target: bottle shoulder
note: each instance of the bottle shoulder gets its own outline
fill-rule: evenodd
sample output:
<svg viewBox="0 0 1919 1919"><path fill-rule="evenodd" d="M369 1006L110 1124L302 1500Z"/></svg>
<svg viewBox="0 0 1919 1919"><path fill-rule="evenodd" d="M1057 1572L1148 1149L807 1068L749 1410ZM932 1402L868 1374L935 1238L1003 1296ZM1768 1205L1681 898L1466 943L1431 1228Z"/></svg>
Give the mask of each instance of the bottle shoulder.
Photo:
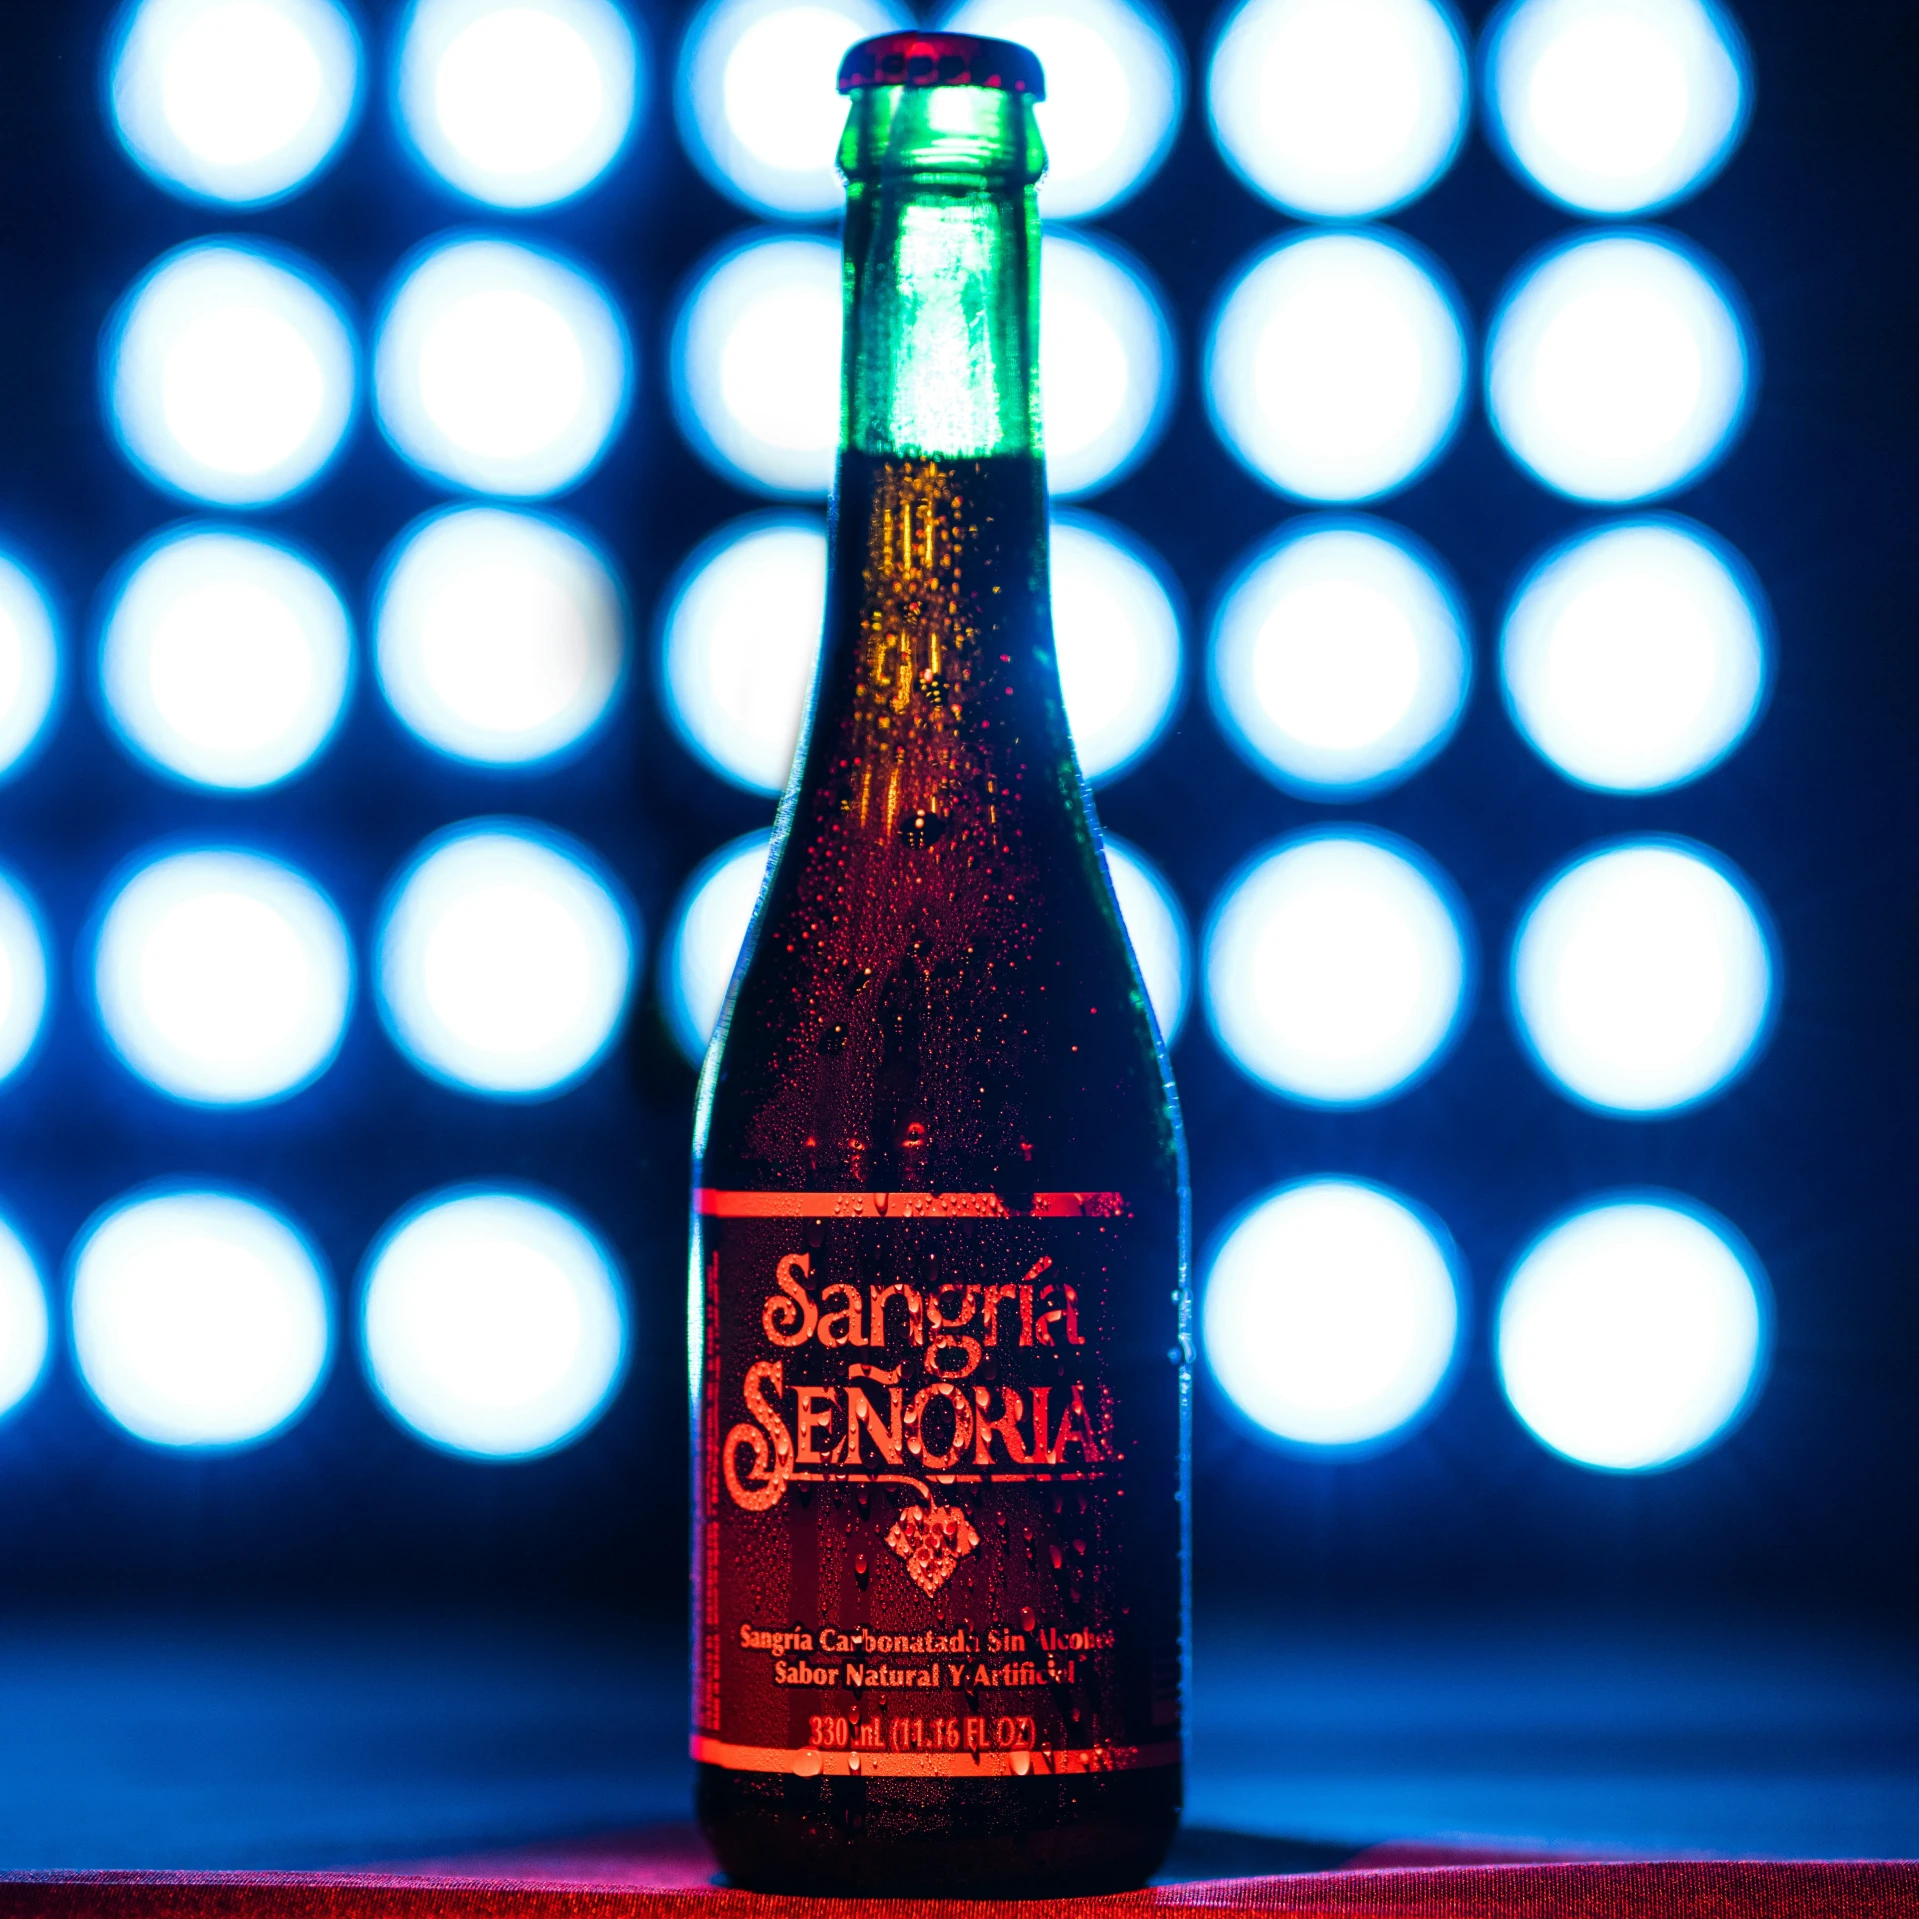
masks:
<svg viewBox="0 0 1919 1919"><path fill-rule="evenodd" d="M1160 1183L1177 1160L1177 1134L1162 1060L1074 759L1051 648L1043 480L1035 460L914 461L843 456L830 565L826 633L807 738L724 1033L703 1088L700 1145L704 1160L791 1188L989 1190L1111 1185L1122 1166L1134 1182Z"/></svg>
<svg viewBox="0 0 1919 1919"><path fill-rule="evenodd" d="M867 876L841 843L789 835L770 882L703 1098L700 1156L708 1171L795 1185L861 1188L888 1183L951 1190L1105 1187L1120 1179L1160 1186L1178 1182L1178 1121L1144 995L1097 853L1062 830L1051 848L1022 847L1015 871L964 870L960 887L934 887L908 870Z"/></svg>

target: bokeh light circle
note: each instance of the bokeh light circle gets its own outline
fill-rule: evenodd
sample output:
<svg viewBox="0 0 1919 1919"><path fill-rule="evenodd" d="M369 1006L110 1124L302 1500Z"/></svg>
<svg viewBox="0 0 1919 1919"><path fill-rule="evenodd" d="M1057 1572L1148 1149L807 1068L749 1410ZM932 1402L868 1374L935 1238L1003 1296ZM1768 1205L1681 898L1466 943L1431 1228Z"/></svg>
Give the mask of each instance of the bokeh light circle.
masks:
<svg viewBox="0 0 1919 1919"><path fill-rule="evenodd" d="M515 820L466 823L430 840L401 874L382 910L376 948L380 1011L396 1042L423 1072L461 1090L502 1098L545 1098L564 1090L593 1069L616 1038L640 958L638 925L610 877L586 847L558 833Z"/></svg>
<svg viewBox="0 0 1919 1919"><path fill-rule="evenodd" d="M226 506L265 506L311 483L337 453L356 401L356 352L340 305L308 263L253 243L214 239L192 243L167 254L139 279L111 317L103 337L103 384L108 415L121 451L150 482L188 497Z"/></svg>
<svg viewBox="0 0 1919 1919"><path fill-rule="evenodd" d="M1513 946L1511 1000L1521 1037L1546 1076L1572 1098L1602 1109L1633 1114L1668 1113L1720 1091L1752 1063L1768 1031L1776 998L1774 949L1748 882L1724 861L1689 841L1650 838L1619 843L1581 856L1553 877L1524 912Z"/></svg>
<svg viewBox="0 0 1919 1919"><path fill-rule="evenodd" d="M817 663L823 625L827 550L824 528L815 518L776 514L751 517L721 529L690 556L664 597L660 653L663 703L678 735L712 771L747 790L772 793L784 788ZM1087 513L1061 511L1052 525L1052 614L1063 697L1083 772L1096 784L1136 764L1160 737L1177 701L1182 673L1180 619L1161 562L1121 527Z"/></svg>
<svg viewBox="0 0 1919 1919"><path fill-rule="evenodd" d="M1614 215L1649 212L1695 191L1718 172L1744 131L1750 99L1750 61L1730 16L1710 0L1518 0L1496 15L1485 36L1486 95L1497 144L1522 179L1550 198L1580 212Z"/></svg>
<svg viewBox="0 0 1919 1919"><path fill-rule="evenodd" d="M581 534L542 515L486 507L450 508L425 517L403 532L389 555L374 599L374 657L381 690L399 718L428 746L470 764L503 768L546 766L580 751L604 722L621 689L627 668L628 620L624 594L606 558Z"/></svg>
<svg viewBox="0 0 1919 1919"><path fill-rule="evenodd" d="M62 688L63 675L61 653L53 612L45 591L31 573L13 559L0 554L0 781L24 769L42 742Z"/></svg>
<svg viewBox="0 0 1919 1919"><path fill-rule="evenodd" d="M0 1083L8 1079L28 1061L44 1031L51 990L51 967L47 937L38 908L24 886L11 874L0 868Z"/></svg>
<svg viewBox="0 0 1919 1919"><path fill-rule="evenodd" d="M1254 190L1287 211L1306 218L1362 219L1389 211L1423 193L1452 164L1467 121L1467 66L1459 30L1449 10L1431 0L1240 0L1218 35L1208 66L1208 107L1214 135L1228 163Z"/></svg>
<svg viewBox="0 0 1919 1919"><path fill-rule="evenodd" d="M1103 835L1107 867L1121 915L1163 1043L1170 1048L1183 1028L1189 1000L1191 972L1191 938L1184 911L1166 876L1138 848L1110 833Z"/></svg>
<svg viewBox="0 0 1919 1919"><path fill-rule="evenodd" d="M1037 193L1041 212L1048 218L1080 218L1104 211L1136 192L1161 164L1178 129L1184 101L1184 68L1177 40L1158 9L1130 0L965 0L945 18L944 29L1011 40L1036 54L1045 74L1046 96L1033 110L1049 160Z"/></svg>
<svg viewBox="0 0 1919 1919"><path fill-rule="evenodd" d="M700 1064L723 1010L725 999L764 882L772 841L770 831L746 834L718 850L695 870L680 892L663 949L658 988L662 1015L677 1046L690 1063Z"/></svg>
<svg viewBox="0 0 1919 1919"><path fill-rule="evenodd" d="M1400 1195L1352 1178L1314 1178L1278 1188L1243 1211L1225 1234L1204 1278L1200 1316L1203 1351L1215 1380L1238 1411L1266 1435L1295 1447L1323 1452L1364 1452L1398 1439L1433 1403L1452 1366L1463 1312L1456 1256L1443 1229Z"/></svg>
<svg viewBox="0 0 1919 1919"><path fill-rule="evenodd" d="M1284 239L1260 253L1236 274L1214 317L1205 354L1206 400L1214 423L1226 445L1256 476L1280 492L1308 500L1356 502L1392 492L1410 483L1443 451L1458 424L1465 398L1465 334L1459 310L1436 267L1405 242L1362 233L1327 233Z"/></svg>
<svg viewBox="0 0 1919 1919"><path fill-rule="evenodd" d="M157 183L181 197L247 207L263 205L300 189L336 154L355 118L361 90L361 49L351 18L334 0L136 0L124 9L109 43L107 97L115 129L128 154Z"/></svg>
<svg viewBox="0 0 1919 1919"><path fill-rule="evenodd" d="M1743 423L1752 383L1753 347L1720 269L1663 234L1632 231L1567 242L1521 270L1504 296L1492 322L1487 345L1487 401L1494 428L1514 458L1544 484L1576 499L1625 503L1667 493L1697 478L1725 452Z"/></svg>
<svg viewBox="0 0 1919 1919"><path fill-rule="evenodd" d="M1675 520L1645 520L1616 525L1578 536L1549 552L1522 581L1505 620L1500 667L1509 711L1529 745L1568 779L1604 791L1644 793L1670 788L1708 772L1746 737L1763 704L1770 679L1767 622L1759 586L1742 560L1696 524Z"/></svg>
<svg viewBox="0 0 1919 1919"><path fill-rule="evenodd" d="M360 1313L363 1354L371 1382L386 1408L417 1436L447 1451L492 1460L522 1459L550 1452L578 1438L608 1407L624 1373L629 1335L623 1283L610 1250L568 1210L524 1192L465 1188L434 1195L411 1208L387 1229L368 1257Z"/></svg>
<svg viewBox="0 0 1919 1919"><path fill-rule="evenodd" d="M1043 239L1040 288L1040 380L1048 481L1054 495L1071 496L1114 484L1150 452L1165 427L1173 402L1177 369L1175 347L1162 296L1143 266L1112 243L1054 232Z"/></svg>
<svg viewBox="0 0 1919 1919"><path fill-rule="evenodd" d="M353 956L338 910L312 881L278 860L242 850L206 849L166 854L143 863L112 893L99 920L92 967L96 1005L108 1039L125 1066L161 1091L185 1102L218 1106L257 1104L290 1096L324 1072L339 1049L353 995Z"/></svg>
<svg viewBox="0 0 1919 1919"><path fill-rule="evenodd" d="M691 555L666 595L660 654L665 710L682 740L714 773L753 792L775 793L786 785L821 644L827 561L826 531L818 519L766 514L725 527Z"/></svg>
<svg viewBox="0 0 1919 1919"><path fill-rule="evenodd" d="M695 449L730 480L767 494L824 497L831 484L840 425L841 273L838 244L805 236L759 235L727 247L698 271L681 304L671 343L672 395L677 421Z"/></svg>
<svg viewBox="0 0 1919 1919"><path fill-rule="evenodd" d="M109 721L129 750L153 769L188 783L224 790L254 790L282 781L308 766L328 743L340 720L353 675L351 625L337 590L310 561L276 541L206 528L190 528L165 534L142 550L124 574L102 626L100 686Z"/></svg>
<svg viewBox="0 0 1919 1919"><path fill-rule="evenodd" d="M282 1214L233 1192L211 1189L163 1192L121 1200L90 1221L77 1244L72 1263L71 1330L78 1371L97 1404L124 1430L149 1444L176 1448L231 1448L261 1442L287 1427L306 1409L326 1373L331 1341L329 1288L318 1257L306 1239Z"/></svg>
<svg viewBox="0 0 1919 1919"><path fill-rule="evenodd" d="M678 72L676 108L682 139L697 165L720 190L755 212L776 217L837 214L845 191L833 161L846 119L846 103L835 87L840 59L855 41L910 24L906 11L878 0L709 0L686 30Z"/></svg>
<svg viewBox="0 0 1919 1919"><path fill-rule="evenodd" d="M577 194L600 178L624 146L633 125L641 78L638 46L630 20L611 0L413 0L401 29L397 90L399 120L422 163L459 192L492 205L516 209L548 206Z"/></svg>
<svg viewBox="0 0 1919 1919"><path fill-rule="evenodd" d="M44 1376L51 1343L51 1320L45 1284L37 1261L10 1222L0 1217L0 1417L12 1412L33 1390Z"/></svg>
<svg viewBox="0 0 1919 1919"><path fill-rule="evenodd" d="M1494 1353L1502 1387L1515 1413L1541 1443L1580 1465L1617 1472L1653 1471L1680 1463L1724 1438L1758 1393L1769 1347L1770 1295L1760 1263L1726 1221L1695 1204L1665 1194L1620 1196L1586 1206L1547 1230L1521 1257L1499 1301Z"/></svg>
<svg viewBox="0 0 1919 1919"><path fill-rule="evenodd" d="M626 331L612 298L589 274L547 251L498 239L470 237L435 242L404 268L379 322L374 363L375 392L381 427L396 451L428 477L474 491L517 497L545 496L577 483L599 462L627 414L635 370Z"/></svg>
<svg viewBox="0 0 1919 1919"><path fill-rule="evenodd" d="M1272 1090L1300 1103L1352 1107L1391 1097L1431 1070L1455 1033L1465 1009L1470 981L1466 938L1449 883L1416 847L1388 835L1334 828L1294 837L1256 856L1228 885L1215 903L1205 938L1203 974L1207 1015L1217 1040L1236 1066Z"/></svg>
<svg viewBox="0 0 1919 1919"><path fill-rule="evenodd" d="M1062 510L1054 515L1051 532L1051 601L1054 643L1065 708L1082 772L1094 784L1119 776L1146 755L1162 736L1177 704L1183 675L1181 621L1163 562L1124 528L1089 513Z"/></svg>
<svg viewBox="0 0 1919 1919"><path fill-rule="evenodd" d="M1245 564L1223 592L1214 618L1208 665L1213 707L1226 733L1257 769L1281 786L1304 797L1333 799L1379 790L1407 778L1446 744L1464 707L1473 672L1462 598L1436 558L1400 530L1378 521L1314 519L1297 520Z"/></svg>
<svg viewBox="0 0 1919 1919"><path fill-rule="evenodd" d="M681 1054L696 1066L703 1058L718 1021L766 876L773 835L763 831L747 834L719 849L689 876L675 905L662 951L657 988L663 1019ZM1163 1038L1170 1046L1183 1026L1190 989L1191 941L1182 907L1165 877L1138 849L1110 834L1105 837L1109 874Z"/></svg>

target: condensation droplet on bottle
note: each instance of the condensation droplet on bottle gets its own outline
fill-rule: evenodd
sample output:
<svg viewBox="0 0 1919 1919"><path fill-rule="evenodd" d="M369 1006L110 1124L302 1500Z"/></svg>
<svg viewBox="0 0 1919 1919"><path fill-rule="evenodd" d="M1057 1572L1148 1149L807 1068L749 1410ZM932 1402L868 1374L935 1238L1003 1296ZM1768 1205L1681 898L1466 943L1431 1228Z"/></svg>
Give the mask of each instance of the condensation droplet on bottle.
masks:
<svg viewBox="0 0 1919 1919"><path fill-rule="evenodd" d="M1031 1757L1025 1750L1017 1749L1009 1753L1009 1765L1012 1772L1017 1776L1023 1777L1028 1775L1031 1767Z"/></svg>
<svg viewBox="0 0 1919 1919"><path fill-rule="evenodd" d="M850 1773L857 1774L861 1771L861 1759L859 1754L856 1750L848 1755L848 1768Z"/></svg>
<svg viewBox="0 0 1919 1919"><path fill-rule="evenodd" d="M1056 1541L1049 1545L1048 1550L1053 1568L1057 1571L1062 1567L1064 1554L1061 1547Z"/></svg>
<svg viewBox="0 0 1919 1919"><path fill-rule="evenodd" d="M1023 1606L1019 1615L1022 1630L1029 1633L1036 1629L1037 1617L1034 1609L1030 1606Z"/></svg>
<svg viewBox="0 0 1919 1919"><path fill-rule="evenodd" d="M822 1756L817 1750L809 1747L799 1752L794 1759L793 1770L796 1775L803 1778L810 1778L818 1776L822 1769Z"/></svg>

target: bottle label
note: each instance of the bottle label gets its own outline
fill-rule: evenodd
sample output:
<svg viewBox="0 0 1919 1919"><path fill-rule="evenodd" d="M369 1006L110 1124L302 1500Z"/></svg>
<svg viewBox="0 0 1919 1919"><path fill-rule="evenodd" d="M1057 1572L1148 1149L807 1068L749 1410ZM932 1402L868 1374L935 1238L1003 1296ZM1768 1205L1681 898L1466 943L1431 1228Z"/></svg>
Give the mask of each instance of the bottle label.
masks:
<svg viewBox="0 0 1919 1919"><path fill-rule="evenodd" d="M701 1190L696 1197L696 1271L700 1285L693 1757L728 1768L794 1774L978 1776L1081 1773L1173 1764L1180 1759L1179 1383L1168 1335L1177 1253L1115 1193L1038 1193L1010 1208L995 1194L749 1193ZM1125 1323L1136 1301L1151 1324Z"/></svg>

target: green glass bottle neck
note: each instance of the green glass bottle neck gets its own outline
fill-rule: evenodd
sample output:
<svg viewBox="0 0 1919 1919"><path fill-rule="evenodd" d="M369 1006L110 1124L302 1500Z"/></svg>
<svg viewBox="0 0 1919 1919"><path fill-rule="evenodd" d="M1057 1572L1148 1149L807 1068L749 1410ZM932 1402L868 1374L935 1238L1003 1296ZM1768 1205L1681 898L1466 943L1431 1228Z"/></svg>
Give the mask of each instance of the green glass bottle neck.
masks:
<svg viewBox="0 0 1919 1919"><path fill-rule="evenodd" d="M968 459L1042 451L1038 381L1038 266L1040 231L1034 190L1046 159L1028 98L998 89L968 86L918 88L866 87L855 91L839 158L848 183L844 246L843 448L870 455Z"/></svg>

